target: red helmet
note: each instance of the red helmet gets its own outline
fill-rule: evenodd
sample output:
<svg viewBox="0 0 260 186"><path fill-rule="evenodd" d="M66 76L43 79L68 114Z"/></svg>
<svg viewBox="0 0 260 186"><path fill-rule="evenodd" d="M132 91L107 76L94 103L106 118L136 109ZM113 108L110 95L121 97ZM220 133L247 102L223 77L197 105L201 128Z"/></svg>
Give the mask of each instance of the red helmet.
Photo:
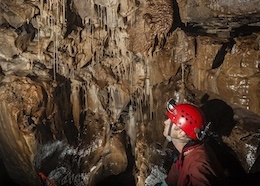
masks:
<svg viewBox="0 0 260 186"><path fill-rule="evenodd" d="M198 133L204 129L205 125L205 118L203 112L197 107L191 104L179 104L175 105L171 104L170 100L168 103L167 101L167 111L168 109L167 115L170 120L185 132L187 136L194 140L198 140Z"/></svg>

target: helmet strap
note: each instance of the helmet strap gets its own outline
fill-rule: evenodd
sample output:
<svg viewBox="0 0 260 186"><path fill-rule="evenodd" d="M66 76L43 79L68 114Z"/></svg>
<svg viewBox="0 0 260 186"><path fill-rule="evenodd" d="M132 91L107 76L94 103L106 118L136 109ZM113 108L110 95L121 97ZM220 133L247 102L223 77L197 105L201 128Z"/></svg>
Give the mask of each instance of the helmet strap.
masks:
<svg viewBox="0 0 260 186"><path fill-rule="evenodd" d="M167 138L168 136L171 137L171 133L173 125L173 122L171 120L170 125L168 132L168 135Z"/></svg>
<svg viewBox="0 0 260 186"><path fill-rule="evenodd" d="M200 131L201 130L195 131L197 139L201 141L204 139L207 134L209 130L209 128L211 124L211 122L209 122L206 126L204 130ZM200 137L199 135L200 133Z"/></svg>
<svg viewBox="0 0 260 186"><path fill-rule="evenodd" d="M174 142L183 143L185 143L191 141L191 139L186 138L186 139L172 138L171 136L170 141Z"/></svg>

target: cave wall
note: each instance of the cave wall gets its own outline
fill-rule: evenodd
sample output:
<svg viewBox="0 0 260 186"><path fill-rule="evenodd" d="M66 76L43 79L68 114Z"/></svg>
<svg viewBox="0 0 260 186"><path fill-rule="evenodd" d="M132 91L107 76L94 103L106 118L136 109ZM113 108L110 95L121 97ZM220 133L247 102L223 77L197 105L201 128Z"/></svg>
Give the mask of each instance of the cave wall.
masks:
<svg viewBox="0 0 260 186"><path fill-rule="evenodd" d="M1 82L0 88L1 110L1 156L12 179L21 184L28 185L37 185L40 172L59 185L94 185L109 175L116 175L126 170L128 163L128 150L135 158L135 171L133 171L136 185L143 185L152 165L161 163L158 143L162 145L164 141L161 124L165 118L165 102L172 97L178 102L192 102L197 104L204 93L210 94L212 98L220 98L234 108L237 123L229 137L224 135L223 139L236 153L244 169L249 172L258 156L257 151L258 145L260 102L259 69L260 27L259 23L260 11L256 1L214 1L168 0L158 1L152 0L130 1L116 0L109 1L99 0L90 1L82 0L37 0L33 1L19 0L14 1L2 0L0 4L0 38L1 46L0 50Z"/></svg>

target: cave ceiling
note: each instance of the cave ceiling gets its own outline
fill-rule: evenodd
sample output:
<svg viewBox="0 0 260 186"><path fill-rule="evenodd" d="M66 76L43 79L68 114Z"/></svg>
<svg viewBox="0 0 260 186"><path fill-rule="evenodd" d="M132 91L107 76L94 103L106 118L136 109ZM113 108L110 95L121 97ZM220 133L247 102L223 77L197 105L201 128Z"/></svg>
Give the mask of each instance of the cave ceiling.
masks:
<svg viewBox="0 0 260 186"><path fill-rule="evenodd" d="M224 126L225 120L217 120L224 125L215 128L221 138L237 155L243 169L247 172L259 170L260 100L260 11L259 0L160 0L38 0L0 0L0 109L0 156L12 180L21 185L37 185L39 176L43 175L58 185L96 185L109 175L117 175L129 169L130 159L134 167L132 172L136 185L143 185L152 165L159 164L160 148L164 141L161 124L165 118L165 102L172 97L178 102L191 102L200 106L204 104L200 99L205 95L210 95L207 110L212 109L217 118L228 118L223 113L227 107L233 109L236 126ZM222 101L220 106L212 105L216 99Z"/></svg>

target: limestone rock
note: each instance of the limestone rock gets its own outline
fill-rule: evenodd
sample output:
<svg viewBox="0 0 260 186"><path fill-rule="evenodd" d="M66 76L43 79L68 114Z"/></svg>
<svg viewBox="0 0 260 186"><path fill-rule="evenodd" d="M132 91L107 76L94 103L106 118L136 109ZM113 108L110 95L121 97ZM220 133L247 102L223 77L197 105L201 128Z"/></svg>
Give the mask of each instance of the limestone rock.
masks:
<svg viewBox="0 0 260 186"><path fill-rule="evenodd" d="M96 185L101 184L112 176L119 179L127 178L141 186L154 165L171 164L163 151L166 147L169 157L175 153L173 146L165 147L161 124L165 118L165 102L172 97L178 102L192 102L201 105L201 97L206 93L232 106L237 122L235 126L216 126L215 130L219 132L225 144L236 154L243 169L248 173L258 170L259 162L259 142L258 129L260 97L259 82L260 11L257 0L245 1L234 0L230 1L166 0L161 1L151 0L110 0L76 1L60 0L16 0L12 1L2 0L0 4L0 106L2 111L0 115L0 155L11 178L20 185L37 185L40 178L44 176L58 185ZM220 118L223 113L222 109L217 110L213 103L213 113ZM230 134L223 133L230 128Z"/></svg>

